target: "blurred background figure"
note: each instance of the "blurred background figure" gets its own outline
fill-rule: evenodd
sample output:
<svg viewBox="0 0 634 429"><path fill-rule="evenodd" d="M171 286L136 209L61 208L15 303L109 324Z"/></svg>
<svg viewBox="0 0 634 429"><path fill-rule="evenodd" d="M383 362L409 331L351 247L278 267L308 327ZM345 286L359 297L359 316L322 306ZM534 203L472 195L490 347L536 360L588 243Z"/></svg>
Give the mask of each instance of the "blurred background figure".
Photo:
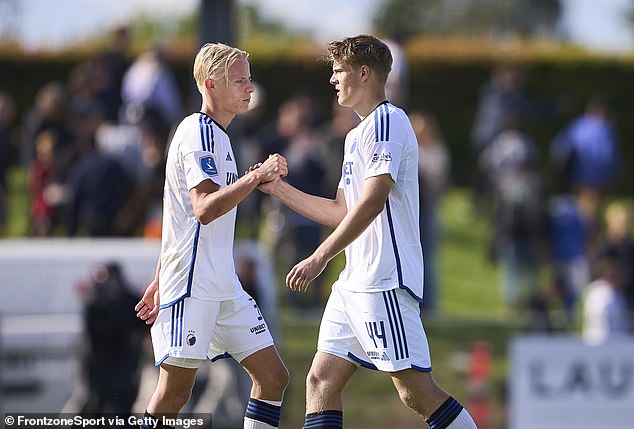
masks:
<svg viewBox="0 0 634 429"><path fill-rule="evenodd" d="M563 303L564 314L563 329L572 328L577 307L577 303L583 289L590 279L589 255L587 250L588 226L580 211L577 201L572 194L558 194L549 199L548 210L548 234L550 261L552 265L553 282L556 287L556 293Z"/></svg>
<svg viewBox="0 0 634 429"><path fill-rule="evenodd" d="M607 256L599 259L597 263L595 280L588 285L585 293L582 332L583 339L590 344L599 344L610 339L617 339L628 335L626 302L620 287L621 281L616 261L611 257Z"/></svg>
<svg viewBox="0 0 634 429"><path fill-rule="evenodd" d="M432 315L436 312L438 303L437 264L436 251L440 233L437 217L438 208L450 177L450 160L449 153L439 129L437 121L433 115L418 111L410 114L410 120L417 138L419 151L419 175L420 213L419 228L424 260L424 278L423 301L422 306L425 311L424 315Z"/></svg>
<svg viewBox="0 0 634 429"><path fill-rule="evenodd" d="M54 150L56 143L56 137L52 131L42 131L37 137L35 143L36 155L29 165L28 174L28 185L31 195L31 234L38 237L42 237L51 235L55 226L59 223L60 209L59 204L66 198L54 189L62 189L57 181L54 162Z"/></svg>
<svg viewBox="0 0 634 429"><path fill-rule="evenodd" d="M323 141L327 153L326 158L330 166L342 165L344 153L344 144L347 133L359 123L360 119L358 115L350 108L339 105L336 98L331 102L330 118L316 130L318 138ZM326 173L326 178L325 189L329 197L335 198L339 182L341 178L341 170L334 168L327 168Z"/></svg>
<svg viewBox="0 0 634 429"><path fill-rule="evenodd" d="M118 233L125 236L141 235L150 238L161 238L162 201L166 155L167 151L168 131L158 119L151 115L146 115L134 124L124 124L102 123L96 131L95 138L97 149L101 154L111 157L121 168L130 182L130 194L117 215L117 225Z"/></svg>
<svg viewBox="0 0 634 429"><path fill-rule="evenodd" d="M401 108L405 109L408 107L410 87L409 86L409 64L406 53L403 47L405 41L403 34L394 31L391 36L383 40L389 47L393 59L392 68L388 76L386 83L386 98L391 103Z"/></svg>
<svg viewBox="0 0 634 429"><path fill-rule="evenodd" d="M116 26L111 32L108 46L94 58L100 69L97 98L104 110L104 115L107 122L117 122L122 104L122 83L125 72L129 68L131 63L128 52L131 40L131 32L128 26Z"/></svg>
<svg viewBox="0 0 634 429"><path fill-rule="evenodd" d="M524 75L518 67L504 64L496 67L492 70L489 80L481 86L470 138L471 148L476 156L483 151L504 128L508 122L510 116L517 117L526 115L528 100L524 90Z"/></svg>
<svg viewBox="0 0 634 429"><path fill-rule="evenodd" d="M618 176L620 164L616 132L610 118L610 114L607 102L600 97L596 96L588 101L584 113L558 133L551 144L550 152L551 160L559 173L564 186L576 196L582 214L590 228L590 236L589 245L594 246L596 241L598 229L598 212L606 192Z"/></svg>
<svg viewBox="0 0 634 429"><path fill-rule="evenodd" d="M0 237L5 236L5 228L7 221L7 203L8 193L7 176L9 168L15 163L15 153L16 148L14 124L15 114L15 103L12 97L8 94L0 92Z"/></svg>
<svg viewBox="0 0 634 429"><path fill-rule="evenodd" d="M28 166L35 156L35 141L40 132L49 130L55 133L58 143L54 148L56 168L60 177L63 175L64 169L68 167L74 158L74 137L71 127L70 104L70 97L66 87L62 82L52 81L40 88L36 94L34 103L29 109L23 122L22 133L22 140L20 144L20 156L22 165Z"/></svg>
<svg viewBox="0 0 634 429"><path fill-rule="evenodd" d="M493 139L482 152L479 161L480 169L483 173L492 203L492 212L490 216L492 235L490 246L493 259L502 265L502 290L509 309L526 309L526 305L539 288L538 276L540 249L543 244L545 212L543 182L538 166L539 155L535 143L523 130L519 116L508 116L503 129L498 136Z"/></svg>
<svg viewBox="0 0 634 429"><path fill-rule="evenodd" d="M85 148L86 152L82 154L77 163L73 165L68 176L68 184L69 200L66 221L68 235L73 236L85 234L92 237L104 237L121 235L117 219L122 209L127 203L132 191L132 182L118 162L112 156L100 152L94 145L94 141L88 141L89 147Z"/></svg>
<svg viewBox="0 0 634 429"><path fill-rule="evenodd" d="M629 332L634 333L634 241L631 230L631 213L627 206L618 200L609 204L605 211L605 227L599 240L598 254L600 258L614 261L615 267L619 275L621 293L623 294L626 304L626 310L628 314Z"/></svg>
<svg viewBox="0 0 634 429"><path fill-rule="evenodd" d="M139 363L143 353L143 345L148 334L147 328L130 309L137 303L138 297L131 289L117 262L94 266L83 311L84 339L81 351L81 378L62 412L90 414L110 413L123 415L130 414L139 389L140 375L140 367Z"/></svg>
<svg viewBox="0 0 634 429"><path fill-rule="evenodd" d="M273 122L266 125L258 135L262 152L260 160L273 153L280 153L287 158L289 173L285 180L304 192L325 196L331 191L326 189L326 163L330 163L327 148L317 132L318 114L313 100L308 95L298 94L282 103ZM317 247L321 240L322 226L298 214L284 206L276 199L265 199L270 205L267 209L267 226L272 235L272 244L278 265L278 274L282 277L293 265L307 256ZM299 307L320 307L321 299L320 280L318 277L305 294L296 294L289 290L287 295L292 305Z"/></svg>
<svg viewBox="0 0 634 429"><path fill-rule="evenodd" d="M169 130L183 117L183 109L182 100L172 71L164 56L165 52L161 46L157 46L142 53L125 72L122 83L122 96L123 108L120 121L124 123L138 123L140 118L152 115Z"/></svg>

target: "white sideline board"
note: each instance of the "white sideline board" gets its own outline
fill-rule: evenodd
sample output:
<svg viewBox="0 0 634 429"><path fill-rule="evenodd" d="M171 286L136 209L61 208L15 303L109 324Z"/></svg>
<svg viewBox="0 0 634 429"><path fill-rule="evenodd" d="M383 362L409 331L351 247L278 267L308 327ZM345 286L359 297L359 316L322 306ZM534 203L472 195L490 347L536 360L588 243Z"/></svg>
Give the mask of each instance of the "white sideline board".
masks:
<svg viewBox="0 0 634 429"><path fill-rule="evenodd" d="M596 345L585 344L579 337L563 336L520 336L512 340L510 351L509 429L594 429L598 428L629 429L634 428L634 338L626 337Z"/></svg>
<svg viewBox="0 0 634 429"><path fill-rule="evenodd" d="M121 267L122 273L132 290L140 293L153 278L160 249L160 242L156 240L134 239L22 239L18 240L0 240L0 412L19 412L55 413L61 410L77 380L79 369L78 352L81 340L83 299L78 290L89 283L92 269L98 264L117 262Z"/></svg>
<svg viewBox="0 0 634 429"><path fill-rule="evenodd" d="M80 312L82 308L81 296L77 293L81 283L89 280L91 269L97 264L116 262L120 264L124 276L135 290L141 291L153 278L160 250L160 241L143 239L85 239L42 239L0 240L0 315L52 313L69 313Z"/></svg>

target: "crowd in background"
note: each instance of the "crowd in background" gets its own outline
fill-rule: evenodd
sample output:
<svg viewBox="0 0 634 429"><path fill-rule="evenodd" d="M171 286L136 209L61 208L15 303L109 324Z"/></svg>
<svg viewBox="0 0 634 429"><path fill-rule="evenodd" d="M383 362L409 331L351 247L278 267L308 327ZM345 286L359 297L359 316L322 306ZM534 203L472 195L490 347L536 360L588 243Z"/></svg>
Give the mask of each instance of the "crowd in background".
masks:
<svg viewBox="0 0 634 429"><path fill-rule="evenodd" d="M536 100L524 91L522 72L511 65L493 69L490 80L483 84L475 111L469 148L466 142L461 156L471 156L473 166L472 215L484 217L490 224L491 238L485 249L502 272L500 290L510 311L529 316L528 327L537 330L572 329L583 299L588 302L583 311L584 336L594 341L632 330L634 307L634 244L631 232L631 207L610 197L610 187L621 173L617 135L611 121L609 103L599 97L588 100L585 112L570 124L562 123L560 132L551 139L548 153L543 155L527 129L527 120L558 114L556 103ZM165 154L172 128L187 113L175 79L159 45L130 59L128 29L122 27L113 32L110 48L78 64L65 82L50 82L40 88L25 117L16 119L14 102L9 94L0 94L0 233L7 223L7 171L14 163L26 168L30 195L30 235L39 237L54 236L160 236ZM249 113L238 117L228 131L233 140L239 168L244 169L276 151L288 158L289 182L310 194L335 197L345 135L360 119L349 109L342 108L335 102L325 110L307 94L299 93L282 103L272 121L263 123L267 89L257 87ZM420 227L425 259L425 309L430 316L437 312L442 279L438 279L436 250L442 237L437 212L444 193L451 181L451 156L434 113L408 109L408 63L397 41L389 41L396 60L387 86L390 100L407 109L420 144ZM256 192L238 207L238 229L247 239L268 241L279 272L283 272L310 253L322 239L322 227ZM321 308L325 296L319 278L307 295L288 295L291 304L300 308Z"/></svg>
<svg viewBox="0 0 634 429"><path fill-rule="evenodd" d="M490 222L491 238L489 245L491 257L501 267L501 290L509 310L526 310L528 329L543 331L568 330L575 327L576 318L580 311L583 335L588 341L600 342L614 336L626 335L634 330L634 243L631 233L631 209L628 202L613 198L609 191L623 173L620 163L619 144L609 102L598 95L586 100L585 110L569 123L562 123L560 131L549 142L547 154L541 154L526 125L529 119L558 114L556 103L532 99L524 90L522 71L512 66L502 66L493 70L491 79L482 86L471 135L471 148L477 167L473 183L474 209L478 214L483 206L491 209L485 212Z"/></svg>

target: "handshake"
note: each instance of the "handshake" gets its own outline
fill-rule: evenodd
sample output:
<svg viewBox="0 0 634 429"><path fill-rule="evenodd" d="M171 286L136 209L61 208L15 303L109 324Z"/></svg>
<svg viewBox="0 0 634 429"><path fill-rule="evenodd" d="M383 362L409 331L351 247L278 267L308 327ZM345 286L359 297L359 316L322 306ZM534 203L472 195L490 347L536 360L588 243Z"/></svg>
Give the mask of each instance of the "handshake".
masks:
<svg viewBox="0 0 634 429"><path fill-rule="evenodd" d="M257 163L251 166L245 171L245 175L252 174L256 175L255 179L259 183L258 188L261 191L269 194L272 193L274 186L281 181L281 177L284 177L288 175L288 168L286 158L279 154L270 155L264 162Z"/></svg>

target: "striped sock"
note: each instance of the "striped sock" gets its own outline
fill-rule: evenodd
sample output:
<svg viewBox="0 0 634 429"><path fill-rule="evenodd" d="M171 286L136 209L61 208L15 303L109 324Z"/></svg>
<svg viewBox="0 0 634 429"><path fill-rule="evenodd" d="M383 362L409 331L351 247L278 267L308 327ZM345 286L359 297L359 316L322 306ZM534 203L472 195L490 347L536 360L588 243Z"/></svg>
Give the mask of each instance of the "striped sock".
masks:
<svg viewBox="0 0 634 429"><path fill-rule="evenodd" d="M244 424L244 429L260 429L277 428L279 425L282 401L257 400L259 399L250 398L246 410Z"/></svg>
<svg viewBox="0 0 634 429"><path fill-rule="evenodd" d="M449 397L430 417L427 421L431 429L447 429L461 413L464 407L452 397Z"/></svg>
<svg viewBox="0 0 634 429"><path fill-rule="evenodd" d="M327 410L325 411L307 414L304 425L302 429L343 429L343 412L338 410Z"/></svg>

